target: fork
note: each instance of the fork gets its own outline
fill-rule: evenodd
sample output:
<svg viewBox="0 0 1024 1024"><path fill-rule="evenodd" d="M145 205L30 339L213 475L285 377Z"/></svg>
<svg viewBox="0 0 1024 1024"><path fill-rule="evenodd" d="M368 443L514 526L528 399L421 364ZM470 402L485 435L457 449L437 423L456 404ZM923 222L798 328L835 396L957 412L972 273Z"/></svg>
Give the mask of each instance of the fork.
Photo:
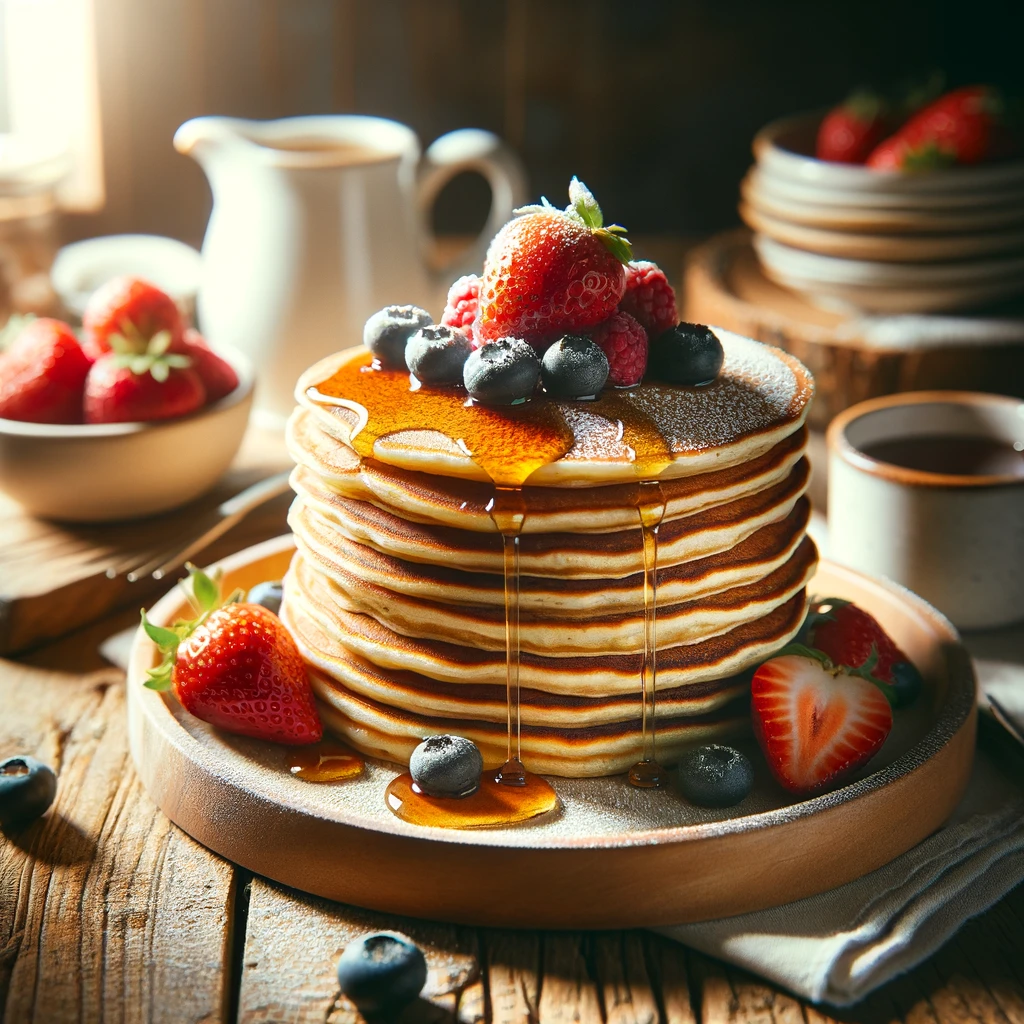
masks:
<svg viewBox="0 0 1024 1024"><path fill-rule="evenodd" d="M285 471L257 482L212 509L200 522L209 526L181 547L180 539L171 547L165 549L142 564L129 570L126 576L127 582L136 582L148 576L156 580L162 579L170 572L182 565L193 555L221 536L254 509L289 490L290 471ZM120 574L118 568L109 568L106 574L110 579Z"/></svg>

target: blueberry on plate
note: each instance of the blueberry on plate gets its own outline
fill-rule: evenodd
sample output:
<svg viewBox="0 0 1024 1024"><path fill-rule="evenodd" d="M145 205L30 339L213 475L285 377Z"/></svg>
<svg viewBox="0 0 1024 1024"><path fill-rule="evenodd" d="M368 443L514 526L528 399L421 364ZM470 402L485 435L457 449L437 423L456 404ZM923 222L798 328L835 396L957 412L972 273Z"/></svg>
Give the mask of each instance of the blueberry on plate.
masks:
<svg viewBox="0 0 1024 1024"><path fill-rule="evenodd" d="M512 405L524 403L532 396L540 376L541 367L535 351L525 340L514 338L500 338L472 352L464 365L463 380L468 392L475 399L485 404L502 405Z"/></svg>
<svg viewBox="0 0 1024 1024"><path fill-rule="evenodd" d="M250 589L245 599L247 603L260 605L277 615L279 614L283 597L283 585L281 580L275 581L266 581L259 583Z"/></svg>
<svg viewBox="0 0 1024 1024"><path fill-rule="evenodd" d="M420 381L430 384L451 384L463 382L463 368L472 350L471 340L464 331L444 325L433 324L421 328L411 336L405 350L405 361L408 369Z"/></svg>
<svg viewBox="0 0 1024 1024"><path fill-rule="evenodd" d="M433 318L423 309L410 305L397 305L384 308L371 316L364 325L363 342L383 367L390 369L406 369L405 352L407 343L412 334L433 322Z"/></svg>
<svg viewBox="0 0 1024 1024"><path fill-rule="evenodd" d="M0 763L0 825L9 825L25 823L43 815L53 802L57 787L56 775L49 767L31 756L21 755L7 758Z"/></svg>
<svg viewBox="0 0 1024 1024"><path fill-rule="evenodd" d="M410 774L420 790L428 796L456 798L472 795L479 787L481 773L483 769L483 760L479 749L473 741L459 735L441 735L427 738L416 747L410 758Z"/></svg>
<svg viewBox="0 0 1024 1024"><path fill-rule="evenodd" d="M895 707L904 708L912 704L919 696L923 686L923 680L920 672L913 663L906 661L899 661L892 664L890 670L895 699Z"/></svg>
<svg viewBox="0 0 1024 1024"><path fill-rule="evenodd" d="M721 342L708 326L683 322L664 332L656 338L651 346L649 358L649 372L651 376L673 384L694 386L711 383L720 372L724 361L724 353Z"/></svg>
<svg viewBox="0 0 1024 1024"><path fill-rule="evenodd" d="M545 352L542 359L542 382L547 393L553 397L577 399L596 396L605 385L609 374L609 362L603 350L591 338L575 335L565 335L552 344Z"/></svg>
<svg viewBox="0 0 1024 1024"><path fill-rule="evenodd" d="M406 936L395 932L375 932L354 941L345 948L338 962L337 975L341 991L364 1014L396 1013L418 997L426 981L427 967L423 953L415 943Z"/></svg>
<svg viewBox="0 0 1024 1024"><path fill-rule="evenodd" d="M696 748L686 753L679 762L678 769L680 789L685 797L698 806L718 808L732 806L743 800L749 793L753 784L753 770L750 760L741 752L725 745L711 744Z"/></svg>

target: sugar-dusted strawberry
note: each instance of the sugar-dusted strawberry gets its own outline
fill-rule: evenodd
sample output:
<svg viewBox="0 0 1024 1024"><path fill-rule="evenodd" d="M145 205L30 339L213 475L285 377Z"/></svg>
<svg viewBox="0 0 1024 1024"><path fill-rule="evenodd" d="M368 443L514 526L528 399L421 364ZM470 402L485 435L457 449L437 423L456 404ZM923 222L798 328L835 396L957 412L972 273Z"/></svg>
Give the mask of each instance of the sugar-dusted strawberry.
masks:
<svg viewBox="0 0 1024 1024"><path fill-rule="evenodd" d="M200 333L190 328L184 332L180 353L192 359L192 367L202 380L205 390L205 399L207 403L216 402L230 393L239 385L238 376L232 365L213 351Z"/></svg>
<svg viewBox="0 0 1024 1024"><path fill-rule="evenodd" d="M474 332L483 343L502 337L532 338L576 332L606 320L615 310L625 290L625 265L633 255L623 229L615 224L605 228L600 207L585 186L574 178L569 188L570 204L564 211L547 204L525 208L493 238L486 257Z"/></svg>
<svg viewBox="0 0 1024 1024"><path fill-rule="evenodd" d="M678 318L675 294L663 270L651 261L631 261L625 267L626 281L625 291L619 305L619 310L629 314L643 326L651 341L677 324Z"/></svg>
<svg viewBox="0 0 1024 1024"><path fill-rule="evenodd" d="M182 706L196 717L223 730L283 744L300 745L319 741L323 731L303 660L290 633L275 614L261 605L237 602L241 591L222 601L219 583L190 565L196 619L167 628L151 624L142 611L142 627L164 656L159 667L149 670L146 686L156 690L172 689Z"/></svg>
<svg viewBox="0 0 1024 1024"><path fill-rule="evenodd" d="M892 687L895 705L903 708L915 700L922 688L922 678L918 670L873 616L856 605L840 598L816 598L811 604L803 633L807 645L823 652L837 665L859 669L871 663L871 673L879 682Z"/></svg>
<svg viewBox="0 0 1024 1024"><path fill-rule="evenodd" d="M111 337L117 335L129 340L138 352L144 351L150 341L158 334L166 331L171 335L170 351L179 350L184 328L182 317L173 299L154 285L140 278L131 276L120 276L110 280L93 293L83 313L83 347L87 355L94 360L111 349Z"/></svg>
<svg viewBox="0 0 1024 1024"><path fill-rule="evenodd" d="M110 336L113 350L102 355L92 364L85 381L84 404L85 421L89 423L134 422L167 419L186 415L200 408L206 402L206 392L200 376L192 367L191 357L182 354L169 352L170 335L163 331L151 341L146 351L140 354L134 351L131 343L117 335Z"/></svg>
<svg viewBox="0 0 1024 1024"><path fill-rule="evenodd" d="M868 156L884 137L887 130L891 130L887 105L881 97L867 90L858 90L827 114L820 125L816 142L816 156L821 160L849 163L863 163Z"/></svg>
<svg viewBox="0 0 1024 1024"><path fill-rule="evenodd" d="M80 423L83 417L83 390L90 364L70 326L55 319L39 318L27 323L9 347L0 356L0 418L39 423L65 424Z"/></svg>
<svg viewBox="0 0 1024 1024"><path fill-rule="evenodd" d="M892 709L880 686L871 680L840 669L818 652L793 646L758 667L751 682L751 706L754 731L773 775L788 790L803 794L813 793L840 782L869 761L879 750L892 728Z"/></svg>
<svg viewBox="0 0 1024 1024"><path fill-rule="evenodd" d="M480 277L475 275L467 275L456 280L450 287L440 324L463 329L472 337L472 325L477 316L479 305L479 297L482 281Z"/></svg>
<svg viewBox="0 0 1024 1024"><path fill-rule="evenodd" d="M630 387L639 383L643 378L648 362L649 346L647 333L641 324L628 313L618 312L590 331L591 338L603 351L608 360L609 368L607 383L617 387Z"/></svg>
<svg viewBox="0 0 1024 1024"><path fill-rule="evenodd" d="M972 86L950 91L914 115L892 136L881 143L871 152L866 161L867 166L884 170L923 170L956 164L973 164L1003 155L1005 139L1002 122L1003 101L999 93L989 86Z"/></svg>

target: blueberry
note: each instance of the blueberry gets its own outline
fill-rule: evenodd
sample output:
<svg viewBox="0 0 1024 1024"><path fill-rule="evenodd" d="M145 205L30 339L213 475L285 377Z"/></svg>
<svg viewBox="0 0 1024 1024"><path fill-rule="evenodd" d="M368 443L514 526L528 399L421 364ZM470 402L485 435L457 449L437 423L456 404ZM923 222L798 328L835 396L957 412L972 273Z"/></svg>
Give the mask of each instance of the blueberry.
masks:
<svg viewBox="0 0 1024 1024"><path fill-rule="evenodd" d="M727 807L739 803L749 794L753 783L753 770L749 759L740 751L724 745L710 744L691 750L683 756L678 766L680 789L691 802L703 807Z"/></svg>
<svg viewBox="0 0 1024 1024"><path fill-rule="evenodd" d="M282 581L264 581L251 588L246 597L246 602L263 606L275 614L279 614L283 597L283 588Z"/></svg>
<svg viewBox="0 0 1024 1024"><path fill-rule="evenodd" d="M337 976L342 993L349 998L363 1014L395 1013L417 998L426 982L427 966L423 953L411 939L397 932L375 932L350 943L344 950L337 964Z"/></svg>
<svg viewBox="0 0 1024 1024"><path fill-rule="evenodd" d="M472 344L466 332L443 325L430 325L421 328L411 336L405 351L405 362L411 373L424 383L437 384L463 383L463 367L472 350Z"/></svg>
<svg viewBox="0 0 1024 1024"><path fill-rule="evenodd" d="M500 338L473 352L466 361L463 373L464 383L470 395L482 403L500 405L513 405L525 402L532 396L540 375L540 363L534 350L526 341L514 338Z"/></svg>
<svg viewBox="0 0 1024 1024"><path fill-rule="evenodd" d="M482 755L474 742L464 737L455 735L442 735L427 738L416 747L410 758L410 773L418 787L427 795L435 797L462 797L470 795L478 790L483 764Z"/></svg>
<svg viewBox="0 0 1024 1024"><path fill-rule="evenodd" d="M722 344L708 326L685 323L681 323L659 335L652 344L649 359L651 375L670 383L690 386L710 383L716 378L723 365L724 355Z"/></svg>
<svg viewBox="0 0 1024 1024"><path fill-rule="evenodd" d="M891 666L892 683L896 708L904 708L912 704L920 694L923 686L922 676L916 666L908 661L898 661Z"/></svg>
<svg viewBox="0 0 1024 1024"><path fill-rule="evenodd" d="M372 315L364 324L363 341L383 367L390 369L405 369L405 351L407 342L413 333L433 322L433 318L421 308L410 305L388 306Z"/></svg>
<svg viewBox="0 0 1024 1024"><path fill-rule="evenodd" d="M27 822L43 815L53 802L57 787L56 776L50 768L33 757L25 755L8 758L0 763L0 825L9 825Z"/></svg>
<svg viewBox="0 0 1024 1024"><path fill-rule="evenodd" d="M603 350L589 338L575 335L565 335L547 349L542 360L542 380L546 391L554 397L577 398L596 396L605 385L609 372L609 362Z"/></svg>

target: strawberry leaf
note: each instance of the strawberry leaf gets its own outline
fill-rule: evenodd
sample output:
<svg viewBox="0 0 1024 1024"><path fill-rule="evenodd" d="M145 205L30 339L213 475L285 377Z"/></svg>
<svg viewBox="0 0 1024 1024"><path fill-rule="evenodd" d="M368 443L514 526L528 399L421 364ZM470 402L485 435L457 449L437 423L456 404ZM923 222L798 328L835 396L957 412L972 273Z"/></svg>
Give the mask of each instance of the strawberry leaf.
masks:
<svg viewBox="0 0 1024 1024"><path fill-rule="evenodd" d="M151 355L159 356L167 352L172 340L171 332L167 330L161 330L154 335L150 341L146 351Z"/></svg>
<svg viewBox="0 0 1024 1024"><path fill-rule="evenodd" d="M834 671L836 666L825 652L799 643L789 643L771 657L795 656L807 658L818 662L828 671Z"/></svg>
<svg viewBox="0 0 1024 1024"><path fill-rule="evenodd" d="M569 186L569 196L571 209L592 231L603 227L603 215L600 207L591 191L574 176Z"/></svg>
<svg viewBox="0 0 1024 1024"><path fill-rule="evenodd" d="M173 630L150 622L146 616L145 609L141 614L143 628L147 636L163 651L176 648L179 641L179 634Z"/></svg>
<svg viewBox="0 0 1024 1024"><path fill-rule="evenodd" d="M612 255L624 264L629 263L633 257L631 245L627 239L616 233L612 233L609 229L594 230L594 234Z"/></svg>
<svg viewBox="0 0 1024 1024"><path fill-rule="evenodd" d="M160 383L166 382L170 374L170 368L166 361L158 359L151 363L149 367L149 371L153 379Z"/></svg>
<svg viewBox="0 0 1024 1024"><path fill-rule="evenodd" d="M193 593L200 608L203 612L210 612L220 605L220 588L216 582L200 569L188 562L185 567L189 570Z"/></svg>

